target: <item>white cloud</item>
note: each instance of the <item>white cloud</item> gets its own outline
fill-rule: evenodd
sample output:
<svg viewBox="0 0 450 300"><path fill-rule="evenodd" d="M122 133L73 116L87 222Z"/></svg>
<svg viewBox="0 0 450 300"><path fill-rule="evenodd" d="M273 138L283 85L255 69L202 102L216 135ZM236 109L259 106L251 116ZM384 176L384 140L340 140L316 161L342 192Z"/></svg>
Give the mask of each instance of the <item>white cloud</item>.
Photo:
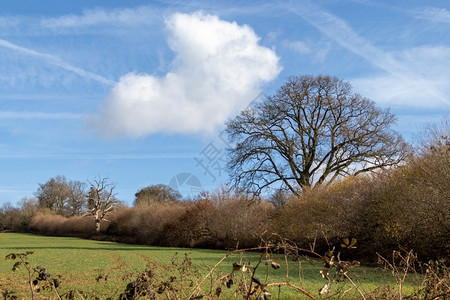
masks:
<svg viewBox="0 0 450 300"><path fill-rule="evenodd" d="M415 16L420 19L424 19L439 23L450 23L450 11L443 8L429 7L424 7L415 11Z"/></svg>
<svg viewBox="0 0 450 300"><path fill-rule="evenodd" d="M88 117L90 122L104 135L109 137L126 136L136 137L158 132L181 133L212 132L234 113L248 105L258 94L262 85L276 77L281 70L275 52L258 44L259 38L250 27L224 21L215 16L198 12L190 15L177 13L166 19L166 25L169 32L169 46L177 55L171 66L171 71L162 77L145 74L130 73L122 77L105 100L100 109L100 115Z"/></svg>

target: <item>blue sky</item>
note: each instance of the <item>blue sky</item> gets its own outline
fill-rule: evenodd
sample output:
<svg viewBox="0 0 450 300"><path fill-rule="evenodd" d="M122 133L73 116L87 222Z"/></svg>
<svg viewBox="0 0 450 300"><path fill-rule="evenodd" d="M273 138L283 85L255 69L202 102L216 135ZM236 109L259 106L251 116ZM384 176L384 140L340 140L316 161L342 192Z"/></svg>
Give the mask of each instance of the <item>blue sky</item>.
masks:
<svg viewBox="0 0 450 300"><path fill-rule="evenodd" d="M387 1L353 0L256 2L206 1L80 0L76 1L40 0L0 1L0 203L15 203L25 196L32 197L39 184L58 175L81 181L100 176L107 177L117 185L118 198L131 205L137 190L148 185L161 183L179 187L182 193L189 195L197 189L211 190L226 182L223 123L248 105L262 93L270 96L290 75L313 74L331 74L351 82L355 91L374 100L381 107L389 107L398 117L397 129L409 140L428 122L434 122L450 114L450 1Z"/></svg>

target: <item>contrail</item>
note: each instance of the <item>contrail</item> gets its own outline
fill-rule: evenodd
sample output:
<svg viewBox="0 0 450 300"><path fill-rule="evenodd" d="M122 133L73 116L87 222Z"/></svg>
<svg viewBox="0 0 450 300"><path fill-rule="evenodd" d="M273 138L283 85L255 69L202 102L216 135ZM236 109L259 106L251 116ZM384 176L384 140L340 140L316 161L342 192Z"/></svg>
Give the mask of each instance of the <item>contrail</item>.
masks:
<svg viewBox="0 0 450 300"><path fill-rule="evenodd" d="M430 94L445 103L450 105L450 101L445 98L441 93L433 88L423 77L412 70L406 65L398 61L391 55L381 50L373 45L368 41L361 37L344 21L328 12L321 10L318 6L307 0L303 0L300 5L287 7L294 13L298 15L329 37L334 40L343 47L360 56L379 68L398 78L410 83L412 85L423 84L428 90Z"/></svg>
<svg viewBox="0 0 450 300"><path fill-rule="evenodd" d="M82 115L78 114L70 113L55 113L35 112L31 112L27 111L23 112L7 111L0 111L0 119L60 119L64 120L71 119L78 119L82 118Z"/></svg>
<svg viewBox="0 0 450 300"><path fill-rule="evenodd" d="M63 61L59 58L48 54L35 51L31 49L25 48L14 44L0 38L0 46L28 55L40 58L51 64L61 68L75 73L82 77L90 79L101 83L106 85L113 86L115 82L99 75L89 72L69 64Z"/></svg>
<svg viewBox="0 0 450 300"><path fill-rule="evenodd" d="M297 7L288 7L293 13L298 15L332 39L345 48L362 57L374 65L400 78L403 78L405 73L411 73L407 68L398 62L389 55L380 50L367 41L356 34L350 26L348 26L346 22L331 14L322 10L317 6L309 1L301 1L302 5Z"/></svg>

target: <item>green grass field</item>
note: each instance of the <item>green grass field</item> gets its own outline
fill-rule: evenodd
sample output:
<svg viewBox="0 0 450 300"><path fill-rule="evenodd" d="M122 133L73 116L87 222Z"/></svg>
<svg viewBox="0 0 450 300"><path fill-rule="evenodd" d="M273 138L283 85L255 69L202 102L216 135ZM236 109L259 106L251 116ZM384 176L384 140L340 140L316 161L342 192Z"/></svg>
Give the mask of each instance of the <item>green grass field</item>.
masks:
<svg viewBox="0 0 450 300"><path fill-rule="evenodd" d="M32 267L41 266L46 268L52 276L61 275L61 285L59 289L62 293L74 289L82 290L92 297L117 299L118 295L125 290L126 285L145 269L150 268L160 278L167 278L175 271L170 267L175 256L181 261L186 253L192 264L191 270L199 270L193 275L198 283L221 258L228 254L224 251L193 249L153 247L88 240L76 238L39 236L30 234L0 233L0 256L5 257L8 253L34 252L28 259ZM311 293L314 297L319 298L318 291L326 282L319 274L323 264L317 260L309 261L305 259L298 262L288 261L290 283L301 287ZM14 291L19 298L29 298L30 293L27 284L27 272L23 267L15 272L11 271L14 261L2 259L0 263L0 290ZM368 292L381 285L396 284L391 274L374 268L358 267L351 271L350 276L363 291ZM236 253L225 259L202 285L205 294L211 281L231 272L233 262L250 262L255 265L261 253L246 253L242 256ZM258 269L256 276L263 281L270 282L282 282L286 280L286 265L283 258L281 262L281 268L276 270L269 268L269 274L266 281L266 265L261 265ZM273 287L269 289L275 299L280 291L282 299L302 299L307 298L288 287ZM338 282L332 290L349 291L345 294L344 299L351 299L357 295L355 289L347 282ZM230 294L227 298L234 299L233 288L228 290L223 286L224 293ZM41 295L54 298L54 294L46 291ZM299 265L301 269L301 281L299 277ZM95 279L102 275L100 281ZM407 288L412 289L410 284Z"/></svg>

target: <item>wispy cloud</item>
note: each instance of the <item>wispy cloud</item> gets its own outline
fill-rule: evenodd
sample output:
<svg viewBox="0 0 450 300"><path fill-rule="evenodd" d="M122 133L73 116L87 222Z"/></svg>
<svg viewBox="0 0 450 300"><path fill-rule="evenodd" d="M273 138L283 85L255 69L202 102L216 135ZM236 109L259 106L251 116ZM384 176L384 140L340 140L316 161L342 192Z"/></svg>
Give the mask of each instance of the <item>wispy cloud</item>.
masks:
<svg viewBox="0 0 450 300"><path fill-rule="evenodd" d="M290 10L301 17L337 43L355 54L362 57L373 65L388 73L390 78L384 78L386 83L393 83L395 88L397 86L391 81L400 82L402 87L420 89L427 91L427 97L423 98L417 96L410 99L410 104L417 105L429 105L429 98L433 98L435 103L439 103L449 105L450 101L447 97L447 92L442 90L432 81L427 79L421 74L412 69L408 64L399 59L391 53L382 50L376 47L371 43L357 34L345 21L328 12L321 9L310 1L304 0L301 5L289 6ZM377 90L383 90L389 93L389 88L394 86L373 86ZM394 102L398 99L394 96L389 99Z"/></svg>
<svg viewBox="0 0 450 300"><path fill-rule="evenodd" d="M149 160L156 159L154 160L167 159L187 159L192 160L192 158L198 154L193 152L187 153L161 153L141 154L119 153L82 153L74 151L62 151L52 152L48 150L44 153L36 151L32 152L10 152L0 153L0 159L37 159L35 158L45 159L78 160Z"/></svg>
<svg viewBox="0 0 450 300"><path fill-rule="evenodd" d="M4 28L7 27L11 28L19 26L22 22L23 24L24 19L23 17L7 16L1 16L0 19L0 28Z"/></svg>
<svg viewBox="0 0 450 300"><path fill-rule="evenodd" d="M4 47L22 54L39 58L52 65L59 67L63 69L74 73L84 78L96 81L102 84L107 85L113 85L115 82L104 77L93 73L89 72L65 62L58 57L49 54L43 53L17 45L5 40L0 39L0 47Z"/></svg>
<svg viewBox="0 0 450 300"><path fill-rule="evenodd" d="M0 119L51 119L55 120L59 119L63 120L72 119L81 119L82 115L80 114L68 113L54 113L40 112L18 111L0 111Z"/></svg>
<svg viewBox="0 0 450 300"><path fill-rule="evenodd" d="M359 90L363 94L382 103L418 107L433 108L440 108L444 111L450 109L450 87L448 83L450 82L450 71L448 67L450 64L450 47L429 46L403 50L392 53L393 57L402 64L408 66L410 72L414 72L420 79L413 80L408 78L399 78L393 74L378 74L361 78L354 79L352 82ZM434 96L439 94L439 98Z"/></svg>
<svg viewBox="0 0 450 300"><path fill-rule="evenodd" d="M295 52L302 55L309 55L314 62L323 62L326 58L330 50L330 46L329 43L318 42L314 42L314 43L310 41L306 42L302 41L295 41L283 40L282 46Z"/></svg>
<svg viewBox="0 0 450 300"><path fill-rule="evenodd" d="M278 63L279 59L273 50L259 45L259 38L251 28L222 20L215 16L199 12L190 15L178 13L166 19L166 24L169 34L169 46L177 54L172 64L172 68L165 76L159 77L146 74L130 73L122 77L102 105L100 114L90 118L91 123L103 134L110 137L123 136L139 137L158 132L181 133L212 132L234 113L248 105L259 93L263 84L275 78L281 70Z"/></svg>
<svg viewBox="0 0 450 300"><path fill-rule="evenodd" d="M82 15L67 15L54 18L46 18L41 21L41 25L46 28L54 28L59 29L62 27L70 27L77 28L87 26L103 25L105 24L115 26L151 24L155 24L155 19L159 21L161 18L161 11L155 7L145 6L135 8L127 8L106 10L102 8L88 9L83 11Z"/></svg>
<svg viewBox="0 0 450 300"><path fill-rule="evenodd" d="M302 41L291 41L285 40L283 43L284 46L298 53L303 54L307 54L311 52L311 48L304 42Z"/></svg>
<svg viewBox="0 0 450 300"><path fill-rule="evenodd" d="M423 19L438 23L450 23L450 11L446 9L442 8L430 7L423 7L414 11L414 14L416 18Z"/></svg>

